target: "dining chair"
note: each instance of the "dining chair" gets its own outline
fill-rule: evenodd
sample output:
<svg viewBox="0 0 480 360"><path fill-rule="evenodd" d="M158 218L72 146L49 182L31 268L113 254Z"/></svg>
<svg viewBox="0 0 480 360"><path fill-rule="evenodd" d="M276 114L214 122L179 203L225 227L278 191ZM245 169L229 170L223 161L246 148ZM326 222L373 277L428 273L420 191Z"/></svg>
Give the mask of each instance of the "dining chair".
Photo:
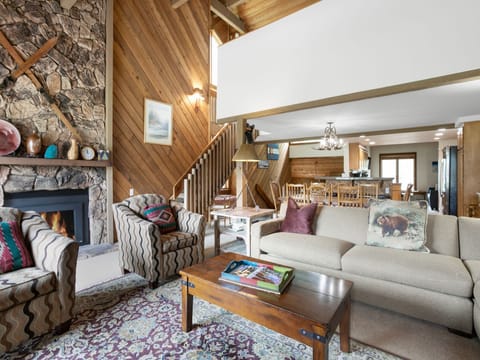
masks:
<svg viewBox="0 0 480 360"><path fill-rule="evenodd" d="M339 185L337 193L338 193L338 206L355 207L361 207L361 201L359 189L358 185L351 186L343 185Z"/></svg>
<svg viewBox="0 0 480 360"><path fill-rule="evenodd" d="M288 184L287 182L286 187L286 198L290 197L294 199L298 204L305 204L307 203L306 192L306 188L305 184Z"/></svg>
<svg viewBox="0 0 480 360"><path fill-rule="evenodd" d="M364 184L359 184L360 191L361 205L363 207L368 207L368 202L369 204L370 199L378 199L379 188L379 184L377 183L362 183Z"/></svg>
<svg viewBox="0 0 480 360"><path fill-rule="evenodd" d="M307 196L307 200L311 201L309 202L314 202L318 204L326 205L330 205L331 201L331 195L330 186L324 183L311 183L308 189Z"/></svg>

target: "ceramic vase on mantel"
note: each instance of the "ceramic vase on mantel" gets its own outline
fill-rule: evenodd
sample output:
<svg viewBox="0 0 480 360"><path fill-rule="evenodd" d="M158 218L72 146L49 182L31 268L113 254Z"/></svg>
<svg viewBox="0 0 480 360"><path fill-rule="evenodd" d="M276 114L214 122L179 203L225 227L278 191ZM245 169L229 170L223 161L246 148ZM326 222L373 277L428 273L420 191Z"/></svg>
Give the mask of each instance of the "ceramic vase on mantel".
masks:
<svg viewBox="0 0 480 360"><path fill-rule="evenodd" d="M72 160L77 160L79 157L79 148L77 139L73 138L72 137L70 147L67 153L67 159Z"/></svg>
<svg viewBox="0 0 480 360"><path fill-rule="evenodd" d="M42 142L41 138L35 130L33 133L26 138L25 144L27 155L33 157L38 156L42 148Z"/></svg>

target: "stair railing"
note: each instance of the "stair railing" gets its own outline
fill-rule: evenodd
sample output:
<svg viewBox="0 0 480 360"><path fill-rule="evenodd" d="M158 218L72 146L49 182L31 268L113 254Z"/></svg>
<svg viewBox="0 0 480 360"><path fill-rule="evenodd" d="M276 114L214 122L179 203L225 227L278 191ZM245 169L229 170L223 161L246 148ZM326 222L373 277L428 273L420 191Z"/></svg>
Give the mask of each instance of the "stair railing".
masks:
<svg viewBox="0 0 480 360"><path fill-rule="evenodd" d="M231 175L235 168L235 164L232 160L236 146L235 141L236 127L236 123L230 123L224 125L214 138L212 139L199 156L173 186L173 199L176 199L182 191L184 195L183 206L188 210L201 214L208 215L209 208L222 187Z"/></svg>

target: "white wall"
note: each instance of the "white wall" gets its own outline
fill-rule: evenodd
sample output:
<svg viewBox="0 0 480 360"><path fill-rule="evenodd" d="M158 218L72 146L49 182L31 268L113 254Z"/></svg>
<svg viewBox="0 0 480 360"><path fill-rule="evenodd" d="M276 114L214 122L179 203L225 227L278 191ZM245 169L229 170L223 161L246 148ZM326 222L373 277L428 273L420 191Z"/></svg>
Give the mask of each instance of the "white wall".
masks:
<svg viewBox="0 0 480 360"><path fill-rule="evenodd" d="M480 27L477 22L480 11L480 0L361 0L324 0L287 17L225 44L219 48L217 115L219 119L346 94L445 75L480 68Z"/></svg>
<svg viewBox="0 0 480 360"><path fill-rule="evenodd" d="M401 145L371 146L370 148L371 164L371 173L372 177L380 176L379 171L379 154L396 153L416 152L416 166L417 190L423 191L427 191L429 187L434 187L438 182L438 171L433 171L432 166L432 162L438 161L438 145L437 141L432 143L425 143Z"/></svg>

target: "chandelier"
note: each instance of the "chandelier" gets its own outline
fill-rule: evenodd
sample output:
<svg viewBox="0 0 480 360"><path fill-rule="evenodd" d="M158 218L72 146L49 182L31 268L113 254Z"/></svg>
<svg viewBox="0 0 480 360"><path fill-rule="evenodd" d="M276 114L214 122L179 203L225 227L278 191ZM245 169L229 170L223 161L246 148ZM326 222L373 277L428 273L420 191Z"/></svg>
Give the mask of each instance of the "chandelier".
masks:
<svg viewBox="0 0 480 360"><path fill-rule="evenodd" d="M332 122L328 122L326 127L324 131L324 136L320 140L318 144L313 149L320 150L337 150L341 149L344 145L343 140L338 138L336 134L336 130Z"/></svg>

